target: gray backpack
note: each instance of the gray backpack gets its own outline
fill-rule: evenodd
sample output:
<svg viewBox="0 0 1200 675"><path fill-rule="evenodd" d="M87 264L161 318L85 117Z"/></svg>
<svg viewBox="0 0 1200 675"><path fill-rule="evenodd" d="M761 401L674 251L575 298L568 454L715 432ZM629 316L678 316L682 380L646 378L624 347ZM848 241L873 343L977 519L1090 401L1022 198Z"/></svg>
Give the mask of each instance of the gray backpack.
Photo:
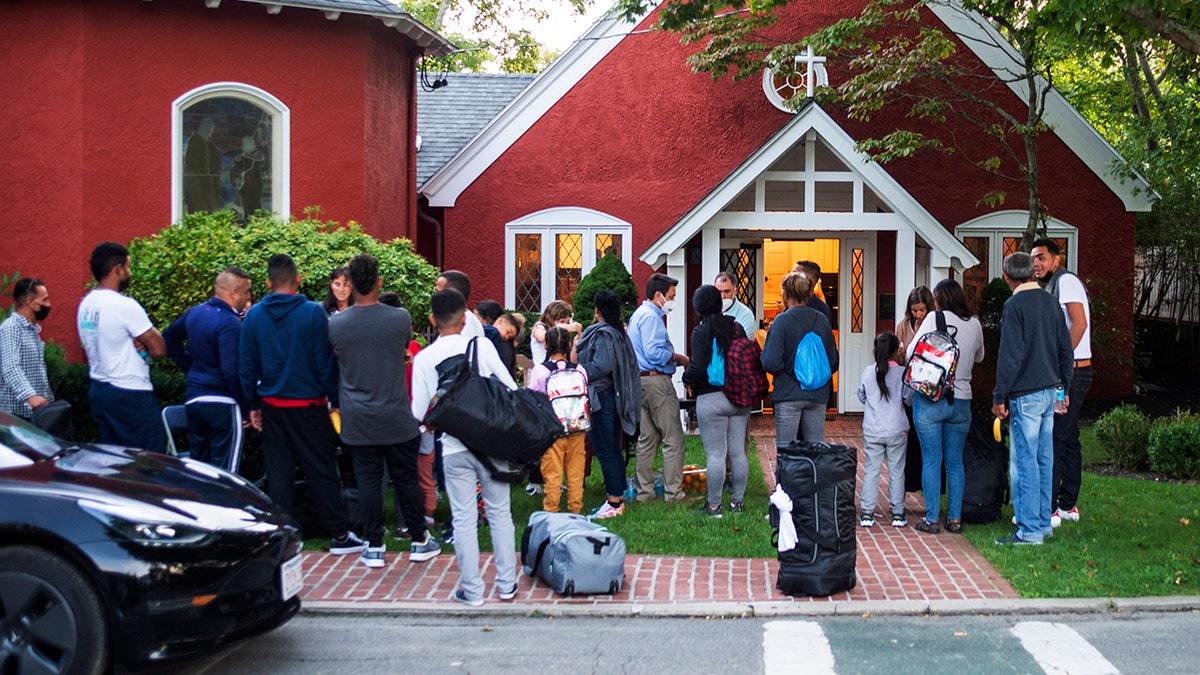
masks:
<svg viewBox="0 0 1200 675"><path fill-rule="evenodd" d="M524 573L537 576L547 583L558 593L567 595L616 594L623 585L626 548L624 539L578 514L537 511L532 513L522 537L521 552Z"/></svg>

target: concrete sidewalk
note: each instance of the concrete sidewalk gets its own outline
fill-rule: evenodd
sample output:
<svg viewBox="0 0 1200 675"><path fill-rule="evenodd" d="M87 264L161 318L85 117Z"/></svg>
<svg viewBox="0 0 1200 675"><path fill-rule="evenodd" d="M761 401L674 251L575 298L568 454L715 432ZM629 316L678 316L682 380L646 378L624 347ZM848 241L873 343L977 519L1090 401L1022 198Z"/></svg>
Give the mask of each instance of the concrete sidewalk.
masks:
<svg viewBox="0 0 1200 675"><path fill-rule="evenodd" d="M319 552L305 552L303 602L306 611L478 613L570 615L724 616L795 614L885 614L1110 611L1117 608L1200 609L1200 598L1158 598L1111 601L1103 599L1023 600L963 536L945 533L929 536L910 527L894 528L883 519L875 528L858 528L857 585L852 591L821 598L785 596L774 588L778 564L775 559L694 558L628 554L624 588L614 596L562 597L537 578L519 574L519 592L513 601L502 601L495 595L493 558L486 553L480 558L489 587L483 608L467 608L452 599L459 578L451 545L439 557L425 563L410 563L405 555L389 551L385 568L371 570L357 564L357 556L333 556ZM769 489L773 487L775 452L773 418L759 415L751 423ZM830 442L862 447L861 425L858 417L840 417L827 423L826 436ZM921 495L909 493L907 514L911 523L925 511ZM886 493L878 501L886 512Z"/></svg>

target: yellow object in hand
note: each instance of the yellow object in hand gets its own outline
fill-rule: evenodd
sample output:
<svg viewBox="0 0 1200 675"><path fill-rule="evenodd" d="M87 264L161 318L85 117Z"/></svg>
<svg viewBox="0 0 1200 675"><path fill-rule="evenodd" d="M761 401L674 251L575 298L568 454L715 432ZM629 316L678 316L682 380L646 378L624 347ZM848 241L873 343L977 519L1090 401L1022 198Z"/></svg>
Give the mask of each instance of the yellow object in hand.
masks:
<svg viewBox="0 0 1200 675"><path fill-rule="evenodd" d="M994 437L997 442L1002 442L1002 425L1000 417L996 417L994 421L993 429L993 433Z"/></svg>
<svg viewBox="0 0 1200 675"><path fill-rule="evenodd" d="M330 411L330 419L334 429L336 433L340 435L342 426L341 421L340 413L337 409Z"/></svg>

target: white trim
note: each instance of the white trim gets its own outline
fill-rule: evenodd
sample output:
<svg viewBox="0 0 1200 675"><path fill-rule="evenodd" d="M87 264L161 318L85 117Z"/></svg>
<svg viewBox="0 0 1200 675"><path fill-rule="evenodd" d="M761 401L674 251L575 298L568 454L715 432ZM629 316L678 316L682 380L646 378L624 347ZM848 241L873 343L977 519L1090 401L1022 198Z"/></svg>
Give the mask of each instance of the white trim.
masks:
<svg viewBox="0 0 1200 675"><path fill-rule="evenodd" d="M979 237L989 237L988 259L988 277L999 276L1003 254L1003 237L1022 237L1028 224L1028 212L1023 210L1006 210L986 214L965 222L955 227L955 234L960 240L968 236ZM1046 236L1064 238L1068 240L1067 255L1064 263L1069 270L1078 272L1078 228L1051 216L1046 222Z"/></svg>
<svg viewBox="0 0 1200 675"><path fill-rule="evenodd" d="M973 266L978 262L966 247L879 165L855 150L855 142L816 102L809 102L795 116L647 249L639 259L653 267L661 267L665 256L682 247L698 232L708 226L743 229L798 230L818 229L835 231L872 229L883 230L911 229L933 248L932 265L960 270ZM893 212L885 214L842 213L814 213L815 180L806 180L805 213L763 212L764 200L763 190L756 191L756 213L727 213L722 210L746 189L760 179L777 160L797 144L809 140L812 132L820 137L849 169L850 173L839 173L841 181L864 181ZM806 143L806 168L815 170L815 143ZM855 208L861 210L861 191L856 191Z"/></svg>
<svg viewBox="0 0 1200 675"><path fill-rule="evenodd" d="M1124 160L1112 145L1075 109L1057 89L1052 88L1046 95L1044 121L1054 132L1109 188L1123 203L1127 212L1148 212L1159 198L1144 178L1135 172L1132 178L1123 181L1112 174L1113 163L1124 164ZM1001 78L1025 105L1024 83L1015 79L1017 73L1012 69L1022 61L1017 52L1003 36L979 14L965 10L957 0L937 0L928 3L929 9L986 65ZM1040 87L1046 87L1045 79L1038 75L1037 82Z"/></svg>
<svg viewBox="0 0 1200 675"><path fill-rule="evenodd" d="M263 89L239 82L214 82L188 91L172 103L171 116L171 222L176 223L183 217L182 176L182 111L190 105L205 99L226 96L243 99L272 111L272 211L285 217L291 214L290 203L290 109L279 99Z"/></svg>
<svg viewBox="0 0 1200 675"><path fill-rule="evenodd" d="M519 217L505 225L505 307L516 307L515 290L515 238L517 234L539 234L541 238L541 303L543 307L555 297L556 281L556 236L562 234L580 234L583 238L581 245L581 274L586 275L596 264L595 236L605 234L621 235L621 258L627 270L631 268L633 243L632 236L632 226L629 222L590 208L568 206L549 208Z"/></svg>
<svg viewBox="0 0 1200 675"><path fill-rule="evenodd" d="M627 22L620 19L614 11L598 21L519 94L449 161L435 172L420 188L432 207L453 207L459 197L475 180L599 63L641 21Z"/></svg>

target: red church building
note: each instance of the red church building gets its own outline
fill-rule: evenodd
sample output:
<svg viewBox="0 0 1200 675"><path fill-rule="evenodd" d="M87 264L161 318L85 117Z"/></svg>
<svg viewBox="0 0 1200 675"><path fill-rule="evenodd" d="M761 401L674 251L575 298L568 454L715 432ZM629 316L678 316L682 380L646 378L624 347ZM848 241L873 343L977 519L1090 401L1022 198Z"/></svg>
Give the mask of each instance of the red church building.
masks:
<svg viewBox="0 0 1200 675"><path fill-rule="evenodd" d="M0 69L6 93L0 103L4 130L0 144L0 201L7 209L0 270L43 278L60 309L49 318L45 335L63 344L76 342L73 306L91 278L86 264L92 247L104 240L123 242L154 233L192 211L230 209L246 215L261 209L288 216L316 204L328 220L360 222L378 238L416 237L416 69L422 55L447 55L454 46L387 0L9 0L0 4Z"/></svg>
<svg viewBox="0 0 1200 675"><path fill-rule="evenodd" d="M1028 215L1018 204L992 208L979 203L983 194L1000 189L1021 193L959 158L930 154L880 166L855 150L855 141L880 136L906 121L888 113L863 123L811 100L788 106L785 95L807 97L806 86L796 92L777 89L773 72L751 82L692 73L685 59L695 47L681 45L676 35L646 30L653 18L631 23L609 16L596 24L420 187L430 217L441 220L443 267L470 270L479 298L495 298L514 308L535 312L555 298L569 299L578 280L609 249L619 253L641 287L653 270L681 279L679 294L689 311L670 314L669 331L676 347L687 345L691 292L723 270L739 277L741 297L767 325L778 310L780 280L800 258L820 263L824 293L835 314L843 377L855 376L868 364L874 335L895 325L910 289L954 276L975 293L999 273L1003 256L1018 246ZM1120 181L1109 172L1117 152L1055 91L1046 103L1049 131L1037 139L1042 197L1051 216L1047 233L1063 243L1066 264L1105 294L1109 312L1093 311L1093 319L1119 337L1132 337L1132 288L1135 213L1151 209L1153 194L1142 180ZM937 4L926 19L958 34L960 58L975 59L997 71L1008 57L992 27L977 18ZM862 7L858 2L787 4L773 33L790 42ZM1127 393L1132 378L1127 365L1097 362L1096 394ZM862 410L852 387L840 387L839 411ZM1000 88L995 94L1012 108L1024 105L1017 93ZM834 83L845 79L836 61L822 64Z"/></svg>

